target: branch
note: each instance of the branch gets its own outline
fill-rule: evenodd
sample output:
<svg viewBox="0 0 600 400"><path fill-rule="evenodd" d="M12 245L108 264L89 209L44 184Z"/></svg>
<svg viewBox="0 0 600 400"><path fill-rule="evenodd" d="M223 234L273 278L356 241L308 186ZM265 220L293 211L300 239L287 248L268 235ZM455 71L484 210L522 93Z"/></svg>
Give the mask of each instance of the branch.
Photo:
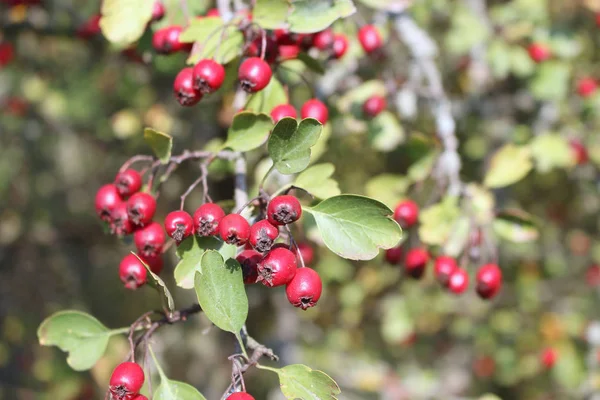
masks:
<svg viewBox="0 0 600 400"><path fill-rule="evenodd" d="M235 209L239 209L243 207L248 201L247 184L247 164L243 154L237 152L237 156L235 160L235 184L234 191Z"/></svg>

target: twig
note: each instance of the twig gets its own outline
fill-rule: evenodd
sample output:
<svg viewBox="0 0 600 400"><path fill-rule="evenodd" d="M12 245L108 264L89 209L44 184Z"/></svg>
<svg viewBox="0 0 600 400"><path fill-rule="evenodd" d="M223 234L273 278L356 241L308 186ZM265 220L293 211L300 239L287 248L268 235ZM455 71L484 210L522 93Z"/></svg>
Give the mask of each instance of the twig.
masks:
<svg viewBox="0 0 600 400"><path fill-rule="evenodd" d="M131 165L137 162L143 162L141 161L150 162L154 159L152 156L146 155L135 155L128 160L123 164L119 170L119 174L130 168Z"/></svg>
<svg viewBox="0 0 600 400"><path fill-rule="evenodd" d="M196 179L180 197L181 201L180 202L180 210L183 210L186 198L194 189L198 185L202 182L203 190L203 198L204 198L203 202L206 202L206 199L209 198L208 193L208 170L207 165L210 160L206 160L208 161L201 163L201 174L198 179Z"/></svg>
<svg viewBox="0 0 600 400"><path fill-rule="evenodd" d="M248 202L247 185L247 164L243 154L237 152L237 157L235 160L235 184L234 191L235 209L239 209Z"/></svg>

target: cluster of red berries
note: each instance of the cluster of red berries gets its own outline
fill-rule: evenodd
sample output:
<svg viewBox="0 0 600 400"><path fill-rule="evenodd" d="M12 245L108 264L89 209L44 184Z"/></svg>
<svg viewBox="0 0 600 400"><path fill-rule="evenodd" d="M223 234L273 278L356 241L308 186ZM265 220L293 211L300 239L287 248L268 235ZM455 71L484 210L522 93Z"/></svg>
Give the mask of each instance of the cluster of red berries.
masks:
<svg viewBox="0 0 600 400"><path fill-rule="evenodd" d="M114 369L110 379L109 390L112 399L117 400L148 400L146 396L139 394L145 379L144 371L139 364L132 362L123 362Z"/></svg>
<svg viewBox="0 0 600 400"><path fill-rule="evenodd" d="M459 266L456 260L452 257L442 255L436 258L434 264L434 273L437 280L443 287L456 294L461 294L466 291L469 286L469 275L467 271ZM488 299L495 297L498 293L502 285L502 273L498 265L491 263L479 267L476 277L476 291L481 298ZM404 258L404 264L407 275L415 279L419 279L423 277L427 265L431 258L427 250L421 246L409 250ZM415 225L418 220L419 208L417 204L409 199L399 203L395 209L394 218L403 228L407 229ZM398 264L403 261L404 252L403 247L399 246L386 251L385 256L386 261L391 264Z"/></svg>

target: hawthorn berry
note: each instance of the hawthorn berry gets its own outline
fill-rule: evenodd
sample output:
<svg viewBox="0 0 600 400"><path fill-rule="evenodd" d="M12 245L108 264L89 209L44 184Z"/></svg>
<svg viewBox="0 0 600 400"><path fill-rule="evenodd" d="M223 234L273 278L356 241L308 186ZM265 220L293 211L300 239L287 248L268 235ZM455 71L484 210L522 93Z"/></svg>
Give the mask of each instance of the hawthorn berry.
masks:
<svg viewBox="0 0 600 400"><path fill-rule="evenodd" d="M164 17L165 13L165 9L164 4L160 1L155 1L153 7L151 20L154 21L159 21Z"/></svg>
<svg viewBox="0 0 600 400"><path fill-rule="evenodd" d="M134 233L134 242L139 254L144 257L157 257L161 252L166 239L165 234L160 224L156 222L153 222L143 228L138 230Z"/></svg>
<svg viewBox="0 0 600 400"><path fill-rule="evenodd" d="M312 247L309 243L303 242L299 242L301 243L297 243L297 249L301 256L305 266L309 265L313 262L314 258L314 251Z"/></svg>
<svg viewBox="0 0 600 400"><path fill-rule="evenodd" d="M304 103L301 109L301 115L302 119L309 118L313 118L320 122L321 124L325 125L328 120L328 109L324 103L317 99L310 99Z"/></svg>
<svg viewBox="0 0 600 400"><path fill-rule="evenodd" d="M543 62L551 57L551 51L549 47L544 44L540 43L533 43L527 48L528 52L531 59L537 63Z"/></svg>
<svg viewBox="0 0 600 400"><path fill-rule="evenodd" d="M111 233L120 236L124 236L130 234L134 231L134 226L131 221L127 210L127 206L125 202L121 202L111 213L110 227Z"/></svg>
<svg viewBox="0 0 600 400"><path fill-rule="evenodd" d="M373 118L380 114L387 107L387 103L386 98L382 96L375 95L368 98L363 104L363 111L364 115L370 118Z"/></svg>
<svg viewBox="0 0 600 400"><path fill-rule="evenodd" d="M589 156L586 147L580 142L576 140L572 140L570 143L571 150L577 165L581 165L586 164L589 160Z"/></svg>
<svg viewBox="0 0 600 400"><path fill-rule="evenodd" d="M7 65L13 60L14 56L14 50L13 45L9 42L0 42L0 67Z"/></svg>
<svg viewBox="0 0 600 400"><path fill-rule="evenodd" d="M275 62L278 55L279 55L278 46L277 42L267 35L265 38L265 49L264 58L266 62L270 64ZM263 39L261 35L251 42L246 51L246 55L253 57L260 57L262 53L263 43Z"/></svg>
<svg viewBox="0 0 600 400"><path fill-rule="evenodd" d="M501 288L502 282L502 273L497 264L486 264L479 269L476 276L476 291L481 298L488 299L495 297Z"/></svg>
<svg viewBox="0 0 600 400"><path fill-rule="evenodd" d="M275 226L282 225L286 225L296 221L302 216L302 208L297 198L291 195L279 195L270 200L267 207L267 217L269 222Z"/></svg>
<svg viewBox="0 0 600 400"><path fill-rule="evenodd" d="M271 68L267 62L258 57L250 57L243 61L238 70L238 79L239 79L243 90L249 93L255 93L265 88L271 80L272 74Z"/></svg>
<svg viewBox="0 0 600 400"><path fill-rule="evenodd" d="M275 124L285 117L297 118L297 113L295 109L292 105L288 104L282 104L277 106L272 109L270 114Z"/></svg>
<svg viewBox="0 0 600 400"><path fill-rule="evenodd" d="M216 8L212 8L208 10L207 11L205 15L207 17L220 17L220 14L218 9Z"/></svg>
<svg viewBox="0 0 600 400"><path fill-rule="evenodd" d="M275 248L268 252L259 263L257 268L258 272L258 282L262 282L266 286L273 287L285 285L293 279L297 270L296 257L289 249L281 248Z"/></svg>
<svg viewBox="0 0 600 400"><path fill-rule="evenodd" d="M429 255L424 248L413 248L407 252L405 260L405 268L407 273L412 277L416 279L420 279L423 275L426 265L429 260Z"/></svg>
<svg viewBox="0 0 600 400"><path fill-rule="evenodd" d="M129 399L138 394L143 385L145 379L143 369L137 363L131 362L123 362L114 369L110 379L110 387L109 389L111 393L118 400Z"/></svg>
<svg viewBox="0 0 600 400"><path fill-rule="evenodd" d="M558 353L556 349L550 347L545 349L544 349L541 355L541 361L543 366L547 369L551 369L555 364L558 359Z"/></svg>
<svg viewBox="0 0 600 400"><path fill-rule="evenodd" d="M110 222L112 213L117 206L123 202L123 201L119 194L117 187L113 184L106 184L101 187L97 192L95 198L95 210L97 214L102 220L106 222Z"/></svg>
<svg viewBox="0 0 600 400"><path fill-rule="evenodd" d="M383 41L381 35L376 27L372 25L365 25L359 30L358 34L358 38L361 45L363 49L366 53L371 53L378 49L382 47Z"/></svg>
<svg viewBox="0 0 600 400"><path fill-rule="evenodd" d="M183 28L180 26L173 25L175 26L169 26L155 31L153 35L152 42L153 47L157 53L166 55L182 51L188 48L187 43L180 42L179 38Z"/></svg>
<svg viewBox="0 0 600 400"><path fill-rule="evenodd" d="M586 283L591 287L596 287L600 286L600 266L596 264L592 264L594 265L589 266L587 270L585 275Z"/></svg>
<svg viewBox="0 0 600 400"><path fill-rule="evenodd" d="M435 276L439 283L448 288L450 276L455 272L458 267L456 260L452 257L446 256L440 256L435 259L434 268L434 272Z"/></svg>
<svg viewBox="0 0 600 400"><path fill-rule="evenodd" d="M419 209L418 205L414 202L410 200L404 200L397 205L394 211L394 219L404 228L408 228L416 224L418 220L419 213Z"/></svg>
<svg viewBox="0 0 600 400"><path fill-rule="evenodd" d="M166 217L164 223L165 229L168 236L172 238L178 243L179 243L189 236L193 235L194 229L194 221L190 215L190 214L182 210L178 210L169 213Z"/></svg>
<svg viewBox="0 0 600 400"><path fill-rule="evenodd" d="M399 246L385 250L385 260L390 264L395 265L400 263L402 259L404 252L402 246Z"/></svg>
<svg viewBox="0 0 600 400"><path fill-rule="evenodd" d="M279 234L279 229L275 226L271 224L268 220L262 220L253 224L250 229L249 243L258 251L262 253L270 250L275 240Z"/></svg>
<svg viewBox="0 0 600 400"><path fill-rule="evenodd" d="M116 186L119 193L122 197L126 198L139 191L142 185L142 178L139 172L135 170L131 169L126 170L118 173L115 179L114 184Z"/></svg>
<svg viewBox="0 0 600 400"><path fill-rule="evenodd" d="M294 59L296 59L301 51L301 49L299 45L295 44L292 44L288 45L279 45L278 47L278 51L279 61L284 61Z"/></svg>
<svg viewBox="0 0 600 400"><path fill-rule="evenodd" d="M151 222L156 210L156 199L151 195L144 192L139 192L132 195L127 201L127 212L132 223L138 226L145 226Z"/></svg>
<svg viewBox="0 0 600 400"><path fill-rule="evenodd" d="M459 267L455 269L455 270L450 276L448 283L448 289L452 292L456 294L460 294L464 292L468 288L469 284L469 276L466 270Z"/></svg>
<svg viewBox="0 0 600 400"><path fill-rule="evenodd" d="M254 397L245 392L235 392L237 393L233 393L227 397L227 400L255 400Z"/></svg>
<svg viewBox="0 0 600 400"><path fill-rule="evenodd" d="M349 45L348 38L343 34L337 34L334 36L333 45L333 57L337 59L338 59L342 58L345 54L347 50Z"/></svg>
<svg viewBox="0 0 600 400"><path fill-rule="evenodd" d="M595 93L598 85L595 79L590 77L586 77L581 79L577 82L577 92L581 97L585 98L589 97Z"/></svg>
<svg viewBox="0 0 600 400"><path fill-rule="evenodd" d="M240 264L242 268L243 280L245 284L253 284L257 282L258 277L258 273L257 268L258 264L263 258L262 254L255 250L243 250L236 258L236 259Z"/></svg>
<svg viewBox="0 0 600 400"><path fill-rule="evenodd" d="M153 273L159 275L161 272L163 268L164 264L164 262L161 256L159 255L154 256L150 257L139 255L139 256L148 266Z"/></svg>
<svg viewBox="0 0 600 400"><path fill-rule="evenodd" d="M312 45L316 48L322 51L328 50L333 46L334 38L334 32L330 29L325 29L325 30L318 32L313 35L312 41Z"/></svg>
<svg viewBox="0 0 600 400"><path fill-rule="evenodd" d="M193 74L194 88L205 94L214 92L222 86L225 78L225 69L221 64L211 59L202 59L193 67Z"/></svg>
<svg viewBox="0 0 600 400"><path fill-rule="evenodd" d="M176 98L180 105L185 106L192 106L198 103L202 98L202 92L194 87L194 75L193 73L194 69L190 67L185 67L176 76L173 86L173 91Z"/></svg>
<svg viewBox="0 0 600 400"><path fill-rule="evenodd" d="M121 261L119 267L119 277L127 289L134 290L142 286L146 283L147 275L147 271L145 267L136 256L132 254L127 254Z"/></svg>
<svg viewBox="0 0 600 400"><path fill-rule="evenodd" d="M101 33L100 23L101 15L99 14L95 14L91 16L83 24L78 27L76 33L79 38L84 39L89 39Z"/></svg>
<svg viewBox="0 0 600 400"><path fill-rule="evenodd" d="M250 226L247 220L239 214L229 214L222 218L219 224L219 233L222 240L229 244L233 244L239 246L243 245L248 241L250 234Z"/></svg>
<svg viewBox="0 0 600 400"><path fill-rule="evenodd" d="M286 285L286 294L289 302L296 307L302 308L304 310L314 306L320 298L322 291L322 282L320 277L316 271L310 268L298 268L292 280Z"/></svg>
<svg viewBox="0 0 600 400"><path fill-rule="evenodd" d="M225 217L225 213L221 207L214 203L205 203L196 210L193 215L194 229L197 236L211 236L217 234L220 221Z"/></svg>

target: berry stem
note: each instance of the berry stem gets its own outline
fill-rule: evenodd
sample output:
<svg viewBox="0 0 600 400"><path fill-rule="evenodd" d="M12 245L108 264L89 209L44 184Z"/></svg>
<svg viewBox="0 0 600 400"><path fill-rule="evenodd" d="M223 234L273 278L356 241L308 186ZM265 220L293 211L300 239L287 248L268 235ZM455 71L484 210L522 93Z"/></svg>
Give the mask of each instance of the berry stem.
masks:
<svg viewBox="0 0 600 400"><path fill-rule="evenodd" d="M305 267L305 263L304 262L303 257L297 244L293 237L293 235L289 226L290 225L285 225L285 228L288 234L288 237L290 242L290 246L294 246L295 252L299 259L301 264L300 268L304 268Z"/></svg>
<svg viewBox="0 0 600 400"><path fill-rule="evenodd" d="M183 210L184 208L185 201L188 195L201 183L203 188L203 203L205 203L207 199L210 199L210 196L208 194L208 184L207 180L208 176L208 171L207 166L208 162L213 159L209 159L207 162L203 162L200 167L201 169L201 174L198 179L195 180L180 197L180 210Z"/></svg>
<svg viewBox="0 0 600 400"><path fill-rule="evenodd" d="M153 156L145 155L135 155L129 159L123 164L119 170L119 174L125 171L130 168L130 166L137 162L149 162L153 161L154 157Z"/></svg>

